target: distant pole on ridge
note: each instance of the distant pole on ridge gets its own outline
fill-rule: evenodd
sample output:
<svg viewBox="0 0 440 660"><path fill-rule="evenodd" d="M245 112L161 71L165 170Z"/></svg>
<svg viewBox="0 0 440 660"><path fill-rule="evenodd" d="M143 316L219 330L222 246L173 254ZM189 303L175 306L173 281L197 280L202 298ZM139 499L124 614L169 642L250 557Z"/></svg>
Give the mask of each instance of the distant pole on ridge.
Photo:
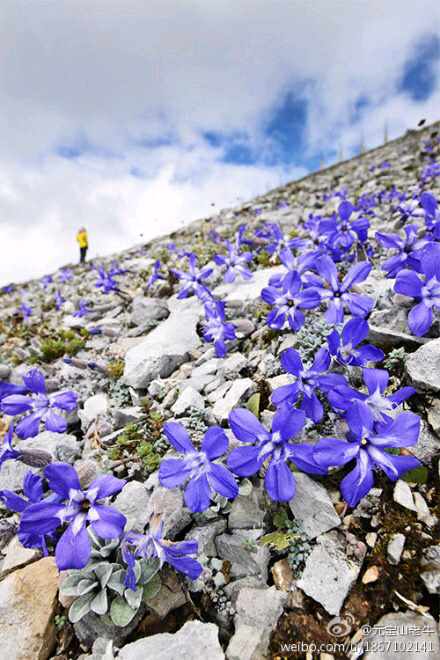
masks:
<svg viewBox="0 0 440 660"><path fill-rule="evenodd" d="M339 163L342 162L343 158L343 153L342 146L340 143L339 147L338 156L338 161Z"/></svg>
<svg viewBox="0 0 440 660"><path fill-rule="evenodd" d="M388 129L387 120L385 120L384 131L384 136L383 143L386 144L387 144L388 140Z"/></svg>
<svg viewBox="0 0 440 660"><path fill-rule="evenodd" d="M365 149L364 141L364 137L363 132L361 134L359 148L359 152L360 154L364 153Z"/></svg>

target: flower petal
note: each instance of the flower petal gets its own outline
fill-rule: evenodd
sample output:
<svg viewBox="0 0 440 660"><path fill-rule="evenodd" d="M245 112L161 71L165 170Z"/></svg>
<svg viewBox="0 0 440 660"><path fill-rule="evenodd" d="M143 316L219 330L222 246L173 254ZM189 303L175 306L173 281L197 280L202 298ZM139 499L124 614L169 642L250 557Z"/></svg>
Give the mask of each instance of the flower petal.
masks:
<svg viewBox="0 0 440 660"><path fill-rule="evenodd" d="M228 418L229 425L236 438L244 442L254 442L258 440L269 439L269 434L257 419L253 413L246 409L242 408L238 408L231 411Z"/></svg>
<svg viewBox="0 0 440 660"><path fill-rule="evenodd" d="M206 431L201 443L201 450L206 453L207 457L211 460L217 458L226 452L228 445L228 439L223 429L219 426L211 426Z"/></svg>
<svg viewBox="0 0 440 660"><path fill-rule="evenodd" d="M71 489L76 490L80 490L80 485L78 476L75 470L71 465L64 462L52 462L44 468L44 474L51 489L56 493L62 496L66 499L69 499Z"/></svg>
<svg viewBox="0 0 440 660"><path fill-rule="evenodd" d="M235 479L228 469L222 465L213 463L208 476L208 481L212 489L224 497L231 498L235 497L238 493L238 487Z"/></svg>
<svg viewBox="0 0 440 660"><path fill-rule="evenodd" d="M287 501L291 499L295 492L295 483L293 475L285 462L281 460L276 461L272 460L269 464L267 468L264 480L265 489L271 499L277 501Z"/></svg>
<svg viewBox="0 0 440 660"><path fill-rule="evenodd" d="M106 505L96 505L89 508L88 516L87 516L93 530L99 537L106 539L110 539L118 537L122 535L126 521L126 517L114 507Z"/></svg>
<svg viewBox="0 0 440 660"><path fill-rule="evenodd" d="M184 453L196 451L189 438L187 431L180 423L174 422L165 422L163 429L164 433L171 444L176 450Z"/></svg>
<svg viewBox="0 0 440 660"><path fill-rule="evenodd" d="M90 542L84 521L75 535L73 523L70 523L58 542L55 551L55 558L57 566L59 570L76 569L82 568L86 565L90 555Z"/></svg>
<svg viewBox="0 0 440 660"><path fill-rule="evenodd" d="M209 507L211 490L208 483L207 478L205 474L201 474L188 482L185 488L184 495L184 502L189 509L195 512L200 512Z"/></svg>
<svg viewBox="0 0 440 660"><path fill-rule="evenodd" d="M183 459L176 459L172 458L163 460L159 466L158 475L159 482L166 488L172 488L181 484L191 474L191 469Z"/></svg>

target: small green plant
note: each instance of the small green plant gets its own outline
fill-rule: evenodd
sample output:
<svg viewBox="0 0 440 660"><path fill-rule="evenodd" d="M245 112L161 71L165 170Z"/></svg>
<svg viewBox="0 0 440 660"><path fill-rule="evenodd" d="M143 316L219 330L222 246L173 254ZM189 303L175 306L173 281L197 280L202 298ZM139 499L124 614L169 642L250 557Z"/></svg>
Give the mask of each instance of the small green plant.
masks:
<svg viewBox="0 0 440 660"><path fill-rule="evenodd" d="M65 626L66 622L66 616L62 615L55 614L54 618L55 624L58 630L59 631L63 630Z"/></svg>
<svg viewBox="0 0 440 660"><path fill-rule="evenodd" d="M111 623L120 627L128 625L138 611L142 603L157 594L160 588L160 580L157 574L160 566L158 559L154 557L146 560L136 560L133 569L137 586L134 591L124 586L124 580L126 569L123 563L120 549L116 549L119 543L118 539L113 539L109 542L98 538L89 527L89 533L92 551L88 564L82 569L75 569L68 572L68 576L61 585L60 590L64 595L76 597L69 609L69 620L74 624L90 612L96 613L105 623Z"/></svg>
<svg viewBox="0 0 440 660"><path fill-rule="evenodd" d="M123 360L115 359L108 364L107 370L110 376L112 376L115 380L119 380L122 376L124 371L124 362Z"/></svg>
<svg viewBox="0 0 440 660"><path fill-rule="evenodd" d="M311 551L311 547L307 537L302 529L299 520L290 520L284 508L280 508L273 516L273 523L276 528L276 530L262 537L259 544L263 546L270 542L272 548L279 554L286 555L289 564L295 577L299 575L304 563Z"/></svg>

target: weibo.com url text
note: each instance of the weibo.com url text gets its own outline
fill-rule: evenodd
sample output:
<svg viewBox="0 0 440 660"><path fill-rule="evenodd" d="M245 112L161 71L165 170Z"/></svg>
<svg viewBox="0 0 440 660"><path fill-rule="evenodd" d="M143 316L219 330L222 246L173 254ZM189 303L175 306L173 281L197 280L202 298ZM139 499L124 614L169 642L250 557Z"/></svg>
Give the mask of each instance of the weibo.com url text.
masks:
<svg viewBox="0 0 440 660"><path fill-rule="evenodd" d="M357 653L370 651L375 652L405 652L407 653L434 652L433 642L427 641L414 641L406 640L404 641L394 640L388 641L366 641L357 643L334 643L320 644L301 642L280 644L280 650L283 652L300 652L305 653L310 652L314 653L321 652L336 653L334 652Z"/></svg>

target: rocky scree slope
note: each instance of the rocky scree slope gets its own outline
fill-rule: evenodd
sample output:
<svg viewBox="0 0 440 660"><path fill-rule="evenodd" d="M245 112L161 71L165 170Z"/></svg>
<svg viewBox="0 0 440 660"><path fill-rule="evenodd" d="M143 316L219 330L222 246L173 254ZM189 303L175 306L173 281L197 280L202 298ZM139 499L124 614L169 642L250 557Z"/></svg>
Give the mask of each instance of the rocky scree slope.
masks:
<svg viewBox="0 0 440 660"><path fill-rule="evenodd" d="M202 658L305 658L304 644L328 645L325 657L392 657L371 645L373 625L397 629L387 641L419 641L418 656L432 658L438 650L436 597L440 584L440 548L438 544L440 424L440 318L435 304L425 333L410 320L416 300L394 289L400 270L429 279L415 253L437 242L438 211L424 192L440 200L438 123L353 159L296 181L240 206L196 222L173 234L86 266L69 265L39 280L3 288L0 298L1 382L23 386L22 376L37 368L44 376L48 396L70 389L77 394L77 408L59 411L67 425L62 433L40 427L33 437L12 436L11 445L19 456L11 460L4 440L0 475L2 579L0 583L1 644L9 658ZM237 497L230 497L211 491L208 506L197 512L192 498L183 498L183 486L166 487L158 469L164 460L183 458L164 430L171 421L183 425L197 450L208 429L222 427L232 452L243 446L230 412L246 409L245 422L254 414L269 435L285 387L298 380L298 359L309 366L321 349L321 374L342 377L316 391L317 399L303 393L289 402L298 423L291 443L313 448L326 437L343 439L356 415L368 426L366 407L377 412L370 435L381 436L380 423L398 416L401 441L386 456L415 456L420 464L410 472L375 469L368 492L357 499L354 484L339 486L354 467L354 460L309 473L299 459L283 463L296 484L293 497L279 497L291 477L270 480L274 453L260 459L255 470L236 469ZM165 563L150 579L136 577L139 599L129 601L133 616L125 623L127 592L122 585L120 543L92 537L92 556L80 579L74 571L59 571L52 556L43 557L39 548L23 547L16 535L19 514L11 509L8 491L29 497L22 482L28 473L47 478L47 461L74 465L84 490L99 474L111 474L126 483L117 495L106 499L141 533L160 523L162 538L176 542L195 540L201 572L195 581ZM345 343L341 328L352 319L365 323L368 334L357 327L361 346L374 345L362 363L348 340L338 353L335 340ZM2 435L22 417L3 405L0 420ZM398 415L417 415L417 443L407 442L405 423L416 418ZM364 370L382 369L371 392ZM346 285L346 291L332 281L330 260ZM411 396L386 399L402 387L413 387ZM400 267L387 269L382 265L395 253ZM354 277L352 268L364 262L364 277ZM403 245L382 235L398 234ZM414 638L404 633L409 629L422 631ZM57 538L47 540L50 556ZM299 255L313 252L306 264ZM353 643L343 651L335 643Z"/></svg>

